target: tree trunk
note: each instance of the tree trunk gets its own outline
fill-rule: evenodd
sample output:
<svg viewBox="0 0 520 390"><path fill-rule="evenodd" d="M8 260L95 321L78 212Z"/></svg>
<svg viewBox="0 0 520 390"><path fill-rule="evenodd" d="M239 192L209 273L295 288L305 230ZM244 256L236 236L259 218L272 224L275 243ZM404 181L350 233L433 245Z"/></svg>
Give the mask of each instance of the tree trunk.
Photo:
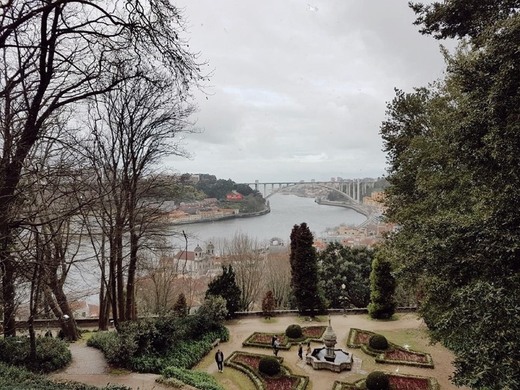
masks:
<svg viewBox="0 0 520 390"><path fill-rule="evenodd" d="M16 312L15 297L15 265L6 250L3 250L0 254L0 263L2 274L2 292L4 317L3 320L3 328L4 336L7 337L16 336L16 327L15 316Z"/></svg>

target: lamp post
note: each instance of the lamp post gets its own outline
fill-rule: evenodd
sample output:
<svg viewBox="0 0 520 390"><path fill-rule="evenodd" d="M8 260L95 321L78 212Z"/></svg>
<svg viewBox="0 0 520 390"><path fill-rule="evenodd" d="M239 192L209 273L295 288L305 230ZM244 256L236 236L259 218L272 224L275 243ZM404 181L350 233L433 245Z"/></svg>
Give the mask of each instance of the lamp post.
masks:
<svg viewBox="0 0 520 390"><path fill-rule="evenodd" d="M341 285L341 301L344 314L345 315L346 313L345 302L347 298L346 295L346 285L347 284L343 283Z"/></svg>

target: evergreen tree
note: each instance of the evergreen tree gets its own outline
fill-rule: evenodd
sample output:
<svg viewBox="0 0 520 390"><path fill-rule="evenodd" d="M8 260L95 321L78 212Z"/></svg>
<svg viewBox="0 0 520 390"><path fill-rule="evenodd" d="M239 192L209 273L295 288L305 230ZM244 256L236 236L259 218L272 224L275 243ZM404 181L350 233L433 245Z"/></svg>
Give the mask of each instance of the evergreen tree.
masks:
<svg viewBox="0 0 520 390"><path fill-rule="evenodd" d="M395 307L394 294L396 286L395 278L391 273L392 270L390 262L382 259L380 254L377 254L372 263L372 270L370 275L371 291L370 297L371 301L368 307L369 314L372 318L379 319L387 319L391 318L395 311Z"/></svg>
<svg viewBox="0 0 520 390"><path fill-rule="evenodd" d="M348 305L352 305L356 307L367 307L370 301L370 279L371 265L374 254L374 250L367 248L352 248L336 243L330 243L327 248L318 254L319 270L319 278L320 288L323 292L329 306L333 308L342 308Z"/></svg>
<svg viewBox="0 0 520 390"><path fill-rule="evenodd" d="M266 293L262 300L262 310L264 317L269 318L273 315L276 305L275 299L272 291L270 290L266 292Z"/></svg>
<svg viewBox="0 0 520 390"><path fill-rule="evenodd" d="M177 300L174 305L173 307L173 311L178 315L181 317L184 317L188 315L188 310L186 298L184 294L180 293Z"/></svg>
<svg viewBox="0 0 520 390"><path fill-rule="evenodd" d="M446 55L448 64L445 80L407 94L399 92L388 108L388 119L381 128L389 158L388 180L391 185L387 193L387 218L399 224L399 229L385 244L401 275L420 288L420 312L434 341L440 341L455 353L454 384L475 389L520 389L520 340L518 336L520 319L520 260L520 214L517 206L520 202L520 74L517 67L520 62L520 17L518 0L485 0L479 1L450 0L426 5L414 4L423 33L434 35L438 38L453 37L461 39L461 47L451 55Z"/></svg>
<svg viewBox="0 0 520 390"><path fill-rule="evenodd" d="M323 310L323 305L318 286L318 268L316 251L313 245L313 236L306 223L299 225L294 225L290 238L291 242L290 262L291 268L291 283L292 291L298 311L302 314L308 314L313 317L317 311Z"/></svg>
<svg viewBox="0 0 520 390"><path fill-rule="evenodd" d="M241 291L237 284L234 270L231 265L226 266L224 265L222 267L223 271L221 275L214 279L208 284L208 288L206 292L206 299L210 296L222 296L226 301L227 316L232 318L239 309L241 295Z"/></svg>

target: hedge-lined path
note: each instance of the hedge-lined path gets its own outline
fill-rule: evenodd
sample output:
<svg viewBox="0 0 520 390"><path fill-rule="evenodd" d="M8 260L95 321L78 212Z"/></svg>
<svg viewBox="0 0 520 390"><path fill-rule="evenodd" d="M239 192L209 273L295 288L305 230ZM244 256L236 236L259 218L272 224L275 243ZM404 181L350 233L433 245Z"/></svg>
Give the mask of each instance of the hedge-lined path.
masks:
<svg viewBox="0 0 520 390"><path fill-rule="evenodd" d="M74 381L96 386L102 387L108 384L118 384L125 385L133 389L148 390L171 390L171 388L155 382L159 375L153 374L145 374L129 372L124 371L112 372L104 357L102 352L94 348L87 346L83 340L69 345L72 356L72 362L68 367L50 376L51 379L66 381Z"/></svg>
<svg viewBox="0 0 520 390"><path fill-rule="evenodd" d="M299 359L297 355L297 346L293 346L288 350L280 350L278 355L284 358L284 365L290 368L294 374L309 376L313 390L328 390L332 388L334 381L352 382L365 377L371 370L379 370L404 374L409 374L436 378L442 390L456 389L463 390L468 388L456 388L449 379L454 369L452 363L454 357L451 352L439 344L431 345L427 337L425 324L419 319L415 313L396 314L396 319L388 321L375 321L370 319L368 315L347 315L335 314L331 315L331 324L337 336L337 343L336 348L341 348L354 354L354 365L353 370L336 373L325 370L316 371ZM435 369L389 364L376 364L373 357L366 355L359 349L345 348L350 327L373 331L387 336L388 340L400 345L409 344L412 349L431 354L435 365ZM236 351L242 351L272 355L271 349L265 348L243 347L242 343L254 332L283 333L288 325L297 323L302 326L327 325L327 317L321 317L322 321L306 321L294 315L276 317L269 321L259 317L245 317L225 323L230 332L230 340L219 345L226 358ZM194 368L212 374L228 390L234 389L227 386L217 369L214 359L216 348ZM311 348L320 347L320 343L312 343ZM225 370L231 370L226 366Z"/></svg>

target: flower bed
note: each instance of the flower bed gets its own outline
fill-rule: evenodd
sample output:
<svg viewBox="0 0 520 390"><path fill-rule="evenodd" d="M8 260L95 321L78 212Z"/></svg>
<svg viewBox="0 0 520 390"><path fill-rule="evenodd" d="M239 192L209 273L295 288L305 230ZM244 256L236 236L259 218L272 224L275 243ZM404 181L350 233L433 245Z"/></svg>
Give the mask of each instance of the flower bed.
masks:
<svg viewBox="0 0 520 390"><path fill-rule="evenodd" d="M282 371L280 375L273 377L266 376L259 372L258 367L261 358L267 356L260 354L254 354L236 351L225 360L225 365L239 370L247 375L252 381L258 390L302 390L306 389L308 382L308 377L296 375L292 374L289 369L283 366L281 367ZM277 359L282 363L284 358L278 357Z"/></svg>
<svg viewBox="0 0 520 390"><path fill-rule="evenodd" d="M411 375L401 374L387 373L392 390L439 390L440 388L437 381L433 378ZM365 378L352 383L348 383L336 381L333 386L332 390L358 390L364 388Z"/></svg>
<svg viewBox="0 0 520 390"><path fill-rule="evenodd" d="M412 351L396 344L389 342L389 348L384 351L374 350L369 347L369 341L374 332L353 328L351 328L348 338L347 345L350 348L361 348L363 352L375 357L375 361L379 363L398 364L430 368L434 367L433 361L430 354L416 351Z"/></svg>
<svg viewBox="0 0 520 390"><path fill-rule="evenodd" d="M283 333L270 333L256 332L251 335L243 342L243 346L249 346L265 348L272 348L271 341L273 336L277 336L280 343L280 349L289 349L295 343L305 343L313 340L317 341L321 338L326 329L326 326L308 326L306 327L302 327L302 331L303 335L302 338L294 339L289 338Z"/></svg>

